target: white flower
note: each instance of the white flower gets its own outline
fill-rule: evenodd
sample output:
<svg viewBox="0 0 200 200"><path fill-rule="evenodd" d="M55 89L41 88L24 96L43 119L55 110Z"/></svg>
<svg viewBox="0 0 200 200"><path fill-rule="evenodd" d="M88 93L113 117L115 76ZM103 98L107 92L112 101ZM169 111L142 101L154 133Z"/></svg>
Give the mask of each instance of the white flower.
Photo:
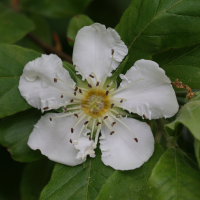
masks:
<svg viewBox="0 0 200 200"><path fill-rule="evenodd" d="M73 63L78 73L82 75L83 80L86 79L88 83L88 87L77 87L75 82L71 78L67 70L63 68L61 59L54 55L45 55L30 62L25 67L23 73L20 79L19 88L21 94L27 101L30 105L43 111L63 107L63 114L47 113L38 121L29 137L28 144L32 149L38 149L51 160L64 164L72 166L77 165L85 161L87 155L95 156L94 150L97 146L98 138L100 139L100 148L102 152L102 160L104 164L120 170L127 170L139 167L150 158L154 150L154 139L150 128L145 122L141 122L131 118L122 118L116 108L121 108L133 113L136 113L144 118L153 119L172 116L178 111L178 105L175 94L170 81L166 76L164 71L155 62L147 60L139 60L129 69L125 75L120 75L122 81L118 89L112 87L113 82L105 84L107 77L112 76L111 72L117 68L119 64L128 53L128 49L118 34L114 29L108 28L100 24L94 24L83 28L77 33L73 54ZM99 138L100 130L102 136Z"/></svg>

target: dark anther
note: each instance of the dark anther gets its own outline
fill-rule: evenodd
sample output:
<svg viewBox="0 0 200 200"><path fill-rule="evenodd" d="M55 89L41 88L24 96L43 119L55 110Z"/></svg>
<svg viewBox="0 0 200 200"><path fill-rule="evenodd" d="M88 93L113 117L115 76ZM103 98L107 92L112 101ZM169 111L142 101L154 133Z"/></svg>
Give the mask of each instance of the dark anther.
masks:
<svg viewBox="0 0 200 200"><path fill-rule="evenodd" d="M48 118L50 119L51 122L52 120L52 118Z"/></svg>
<svg viewBox="0 0 200 200"><path fill-rule="evenodd" d="M110 87L110 85L107 85L107 87Z"/></svg>
<svg viewBox="0 0 200 200"><path fill-rule="evenodd" d="M70 102L72 103L74 100L75 99L71 99Z"/></svg>
<svg viewBox="0 0 200 200"><path fill-rule="evenodd" d="M88 87L92 88L91 84L88 84Z"/></svg>
<svg viewBox="0 0 200 200"><path fill-rule="evenodd" d="M114 122L111 124L112 128L116 123L117 122Z"/></svg>
<svg viewBox="0 0 200 200"><path fill-rule="evenodd" d="M67 107L64 107L64 113L68 112L67 111Z"/></svg>
<svg viewBox="0 0 200 200"><path fill-rule="evenodd" d="M111 49L111 53L113 56L114 52L114 49Z"/></svg>
<svg viewBox="0 0 200 200"><path fill-rule="evenodd" d="M108 118L108 116L106 116L102 119L104 119Z"/></svg>
<svg viewBox="0 0 200 200"><path fill-rule="evenodd" d="M77 91L78 89L78 87L76 87L74 91Z"/></svg>
<svg viewBox="0 0 200 200"><path fill-rule="evenodd" d="M61 98L63 98L63 95L61 95Z"/></svg>
<svg viewBox="0 0 200 200"><path fill-rule="evenodd" d="M97 124L97 127L100 123L101 125L101 122L97 122L96 126Z"/></svg>
<svg viewBox="0 0 200 200"><path fill-rule="evenodd" d="M49 109L49 107L45 107L45 108L42 109L45 110Z"/></svg>
<svg viewBox="0 0 200 200"><path fill-rule="evenodd" d="M114 134L114 132L113 130L110 134L110 135Z"/></svg>
<svg viewBox="0 0 200 200"><path fill-rule="evenodd" d="M74 117L75 115L78 119L78 114L74 114Z"/></svg>
<svg viewBox="0 0 200 200"><path fill-rule="evenodd" d="M72 140L70 138L70 143L72 143Z"/></svg>
<svg viewBox="0 0 200 200"><path fill-rule="evenodd" d="M89 76L92 78L94 78L94 76L90 74Z"/></svg>
<svg viewBox="0 0 200 200"><path fill-rule="evenodd" d="M57 81L57 79L55 77L54 80L55 84Z"/></svg>
<svg viewBox="0 0 200 200"><path fill-rule="evenodd" d="M91 141L91 137L89 137L90 142Z"/></svg>
<svg viewBox="0 0 200 200"><path fill-rule="evenodd" d="M72 129L71 127L71 133L75 132L74 131L73 127Z"/></svg>
<svg viewBox="0 0 200 200"><path fill-rule="evenodd" d="M99 86L100 83L98 82L97 81L96 86Z"/></svg>
<svg viewBox="0 0 200 200"><path fill-rule="evenodd" d="M123 99L119 102L122 103L123 103Z"/></svg>
<svg viewBox="0 0 200 200"><path fill-rule="evenodd" d="M76 66L77 65L73 65L75 69Z"/></svg>
<svg viewBox="0 0 200 200"><path fill-rule="evenodd" d="M76 96L76 92L74 92L75 97Z"/></svg>
<svg viewBox="0 0 200 200"><path fill-rule="evenodd" d="M82 93L82 91L83 90L79 89L79 92Z"/></svg>
<svg viewBox="0 0 200 200"><path fill-rule="evenodd" d="M109 93L109 91L106 91L106 97Z"/></svg>
<svg viewBox="0 0 200 200"><path fill-rule="evenodd" d="M89 121L87 121L83 124L86 125L87 125Z"/></svg>
<svg viewBox="0 0 200 200"><path fill-rule="evenodd" d="M143 114L143 118L146 119L147 119L145 114Z"/></svg>
<svg viewBox="0 0 200 200"><path fill-rule="evenodd" d="M113 108L114 104L113 102L111 105L111 110Z"/></svg>
<svg viewBox="0 0 200 200"><path fill-rule="evenodd" d="M133 139L138 143L138 139L136 138Z"/></svg>

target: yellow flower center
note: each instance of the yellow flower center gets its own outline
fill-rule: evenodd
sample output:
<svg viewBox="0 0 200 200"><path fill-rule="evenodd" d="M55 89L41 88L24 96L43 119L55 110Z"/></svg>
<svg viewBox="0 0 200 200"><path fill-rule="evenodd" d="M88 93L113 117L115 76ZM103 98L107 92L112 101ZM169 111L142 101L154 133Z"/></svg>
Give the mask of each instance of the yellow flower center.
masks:
<svg viewBox="0 0 200 200"><path fill-rule="evenodd" d="M110 102L110 97L107 95L105 90L96 89L92 89L88 91L87 92L84 96L81 103L82 108L86 114L91 116L94 118L100 117L102 116L109 111L111 105Z"/></svg>

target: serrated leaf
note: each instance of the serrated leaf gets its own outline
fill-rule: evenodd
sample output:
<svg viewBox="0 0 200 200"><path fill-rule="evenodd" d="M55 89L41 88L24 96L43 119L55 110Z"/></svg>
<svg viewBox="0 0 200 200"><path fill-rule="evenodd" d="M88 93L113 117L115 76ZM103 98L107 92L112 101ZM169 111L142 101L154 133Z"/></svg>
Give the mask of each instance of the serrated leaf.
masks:
<svg viewBox="0 0 200 200"><path fill-rule="evenodd" d="M43 157L39 151L40 150L34 151L27 145L27 144L29 136L32 131L34 126L40 118L41 116L41 112L36 109L32 109L25 111L2 119L0 125L0 143L7 148L11 155L14 160L22 162L31 162L39 159Z"/></svg>
<svg viewBox="0 0 200 200"><path fill-rule="evenodd" d="M40 14L48 17L55 18L60 18L72 16L78 14L83 11L86 7L92 0L75 0L77 1L71 0L57 0L56 2L53 0L44 1L38 0L33 0L35 1L29 0L21 0L20 3L22 9L27 11Z"/></svg>
<svg viewBox="0 0 200 200"><path fill-rule="evenodd" d="M41 192L44 187L48 182L50 179L52 171L54 166L54 162L51 161L46 158L41 160L30 163L29 163L25 166L21 181L20 189L21 193L21 200L38 200Z"/></svg>
<svg viewBox="0 0 200 200"><path fill-rule="evenodd" d="M25 36L28 33L34 29L34 24L29 18L22 14L13 12L5 7L0 3L0 43L6 43L10 44L15 42L19 40Z"/></svg>
<svg viewBox="0 0 200 200"><path fill-rule="evenodd" d="M38 53L37 52L19 47L17 46L0 44L0 86L1 84L0 91L0 118L15 114L15 113L26 110L32 108L20 94L18 88L19 83L19 79L22 74L25 65L30 61L35 59L40 56L42 55Z"/></svg>
<svg viewBox="0 0 200 200"><path fill-rule="evenodd" d="M88 26L94 23L88 16L81 14L79 15L77 15L72 18L69 23L67 31L67 38L69 45L73 47L74 45L75 38L77 34L78 31L85 26Z"/></svg>
<svg viewBox="0 0 200 200"><path fill-rule="evenodd" d="M197 160L199 168L200 168L200 140L195 139L194 141L194 145L195 153Z"/></svg>
<svg viewBox="0 0 200 200"><path fill-rule="evenodd" d="M76 199L82 199L93 200L97 197L100 190L102 186L110 175L114 172L114 169L106 166L102 163L100 156L100 152L99 148L96 152L96 158L88 158L85 164L85 168L83 168L83 165L80 165L72 167L66 166L67 165L56 164L50 181L41 193L40 200L53 200L57 199L61 200Z"/></svg>
<svg viewBox="0 0 200 200"><path fill-rule="evenodd" d="M116 30L120 35L122 39L128 47L129 51L129 59L125 67L124 73L133 66L134 62L140 59L151 59L151 55L156 53L162 50L166 50L170 48L178 48L186 46L189 46L200 43L200 5L198 0L190 0L189 4L187 0L167 0L163 1L155 0L150 1L146 0L134 0L129 7L125 12L122 17L120 23L117 25Z"/></svg>
<svg viewBox="0 0 200 200"><path fill-rule="evenodd" d="M187 199L198 200L200 195L200 172L195 170L188 165L184 157L180 152L173 148L169 148L163 155L153 170L148 183L149 191L149 199L156 200L178 200Z"/></svg>
<svg viewBox="0 0 200 200"><path fill-rule="evenodd" d="M178 77L179 81L181 81L186 85L193 89L198 88L200 88L200 46L196 44L196 46L180 48L181 49L173 49L159 53L153 56L153 60L159 64L159 66L165 70L166 74L171 80L171 81L175 81Z"/></svg>
<svg viewBox="0 0 200 200"><path fill-rule="evenodd" d="M178 135L180 131L178 131L181 126L182 125L186 126L190 131L196 139L200 140L200 123L199 125L200 117L200 101L198 100L196 101L191 101L183 106L176 116L176 120L171 123L166 125L165 128L169 135Z"/></svg>
<svg viewBox="0 0 200 200"><path fill-rule="evenodd" d="M143 200L147 198L147 183L150 175L153 168L156 164L161 156L164 152L164 151L160 145L156 144L155 151L153 155L149 160L148 162L147 162L139 168L137 169L126 171L115 171L109 178L103 186L97 199L96 200L112 199L115 200L125 200L123 199L130 200Z"/></svg>

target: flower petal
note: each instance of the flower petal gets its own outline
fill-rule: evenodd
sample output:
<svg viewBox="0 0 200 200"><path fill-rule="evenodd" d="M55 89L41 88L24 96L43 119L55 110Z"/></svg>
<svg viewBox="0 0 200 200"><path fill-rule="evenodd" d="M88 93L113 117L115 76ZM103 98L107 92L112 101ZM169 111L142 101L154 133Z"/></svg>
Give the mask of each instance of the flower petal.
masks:
<svg viewBox="0 0 200 200"><path fill-rule="evenodd" d="M74 145L76 149L80 150L77 155L76 158L77 160L81 160L85 161L87 156L87 155L91 155L89 156L94 158L95 156L95 152L94 150L96 147L93 141L94 140L89 140L89 137L81 137L78 141L78 143L76 144L77 141L74 141Z"/></svg>
<svg viewBox="0 0 200 200"><path fill-rule="evenodd" d="M62 115L64 114L47 113L47 114L41 117L41 118L35 126L30 136L29 137L28 144L33 150L38 149L51 160L60 163L68 165L73 166L77 165L83 162L83 160L76 160L77 152L78 154L79 150L76 150L74 146L69 140L73 141L78 139L78 135L83 125L83 121L78 124L75 129L73 133L71 133L71 129L75 124L77 120L76 119L75 120L73 115L69 116L61 117L53 119L50 122L49 118L57 117ZM90 131L85 129L84 128L84 132L81 134L87 134L85 133Z"/></svg>
<svg viewBox="0 0 200 200"><path fill-rule="evenodd" d="M145 122L141 122L137 120L130 118L122 118L121 121L127 125L133 132L138 140L138 142L135 141L132 133L123 125L118 122L116 124L112 129L116 132L110 136L110 131L107 126L103 124L101 132L103 136L100 137L100 148L102 152L102 160L104 164L112 167L117 170L129 170L134 169L139 167L151 157L153 153L154 149L154 139L150 127Z"/></svg>
<svg viewBox="0 0 200 200"><path fill-rule="evenodd" d="M71 79L68 71L63 68L61 59L55 55L51 54L52 55L41 55L43 56L27 63L25 67L22 75L20 78L19 86L19 90L21 94L27 101L30 105L43 111L43 107L50 107L54 105L57 105L66 101L66 95L63 99L60 94L64 92L73 94L73 88L62 82L58 80L54 83L54 78L62 80L73 86L75 85L75 82ZM59 108L59 106L53 108Z"/></svg>
<svg viewBox="0 0 200 200"><path fill-rule="evenodd" d="M134 111L143 115L144 114L147 118L151 119L155 119L163 117L167 118L173 116L177 112L179 107L177 101L175 93L172 86L171 87L171 82L169 78L165 74L164 70L160 68L157 63L149 60L140 60L135 62L134 66L130 68L125 75L119 75L123 80L121 83L119 88L125 87L128 84L130 84L128 87L120 91L113 96L115 98L124 98L128 101L124 101L121 106ZM130 83L135 83L131 85Z"/></svg>
<svg viewBox="0 0 200 200"><path fill-rule="evenodd" d="M128 49L124 43L121 39L119 35L115 30L111 28L107 28L103 25L96 23L94 25L88 26L83 27L78 33L76 37L74 46L73 55L73 63L78 66L87 77L92 73L90 72L96 73L97 79L104 78L110 66L112 57L111 53L111 49L114 49L114 58L110 72L118 67L119 64L128 53ZM79 73L83 76L83 75L80 71ZM83 79L84 81L84 76Z"/></svg>

